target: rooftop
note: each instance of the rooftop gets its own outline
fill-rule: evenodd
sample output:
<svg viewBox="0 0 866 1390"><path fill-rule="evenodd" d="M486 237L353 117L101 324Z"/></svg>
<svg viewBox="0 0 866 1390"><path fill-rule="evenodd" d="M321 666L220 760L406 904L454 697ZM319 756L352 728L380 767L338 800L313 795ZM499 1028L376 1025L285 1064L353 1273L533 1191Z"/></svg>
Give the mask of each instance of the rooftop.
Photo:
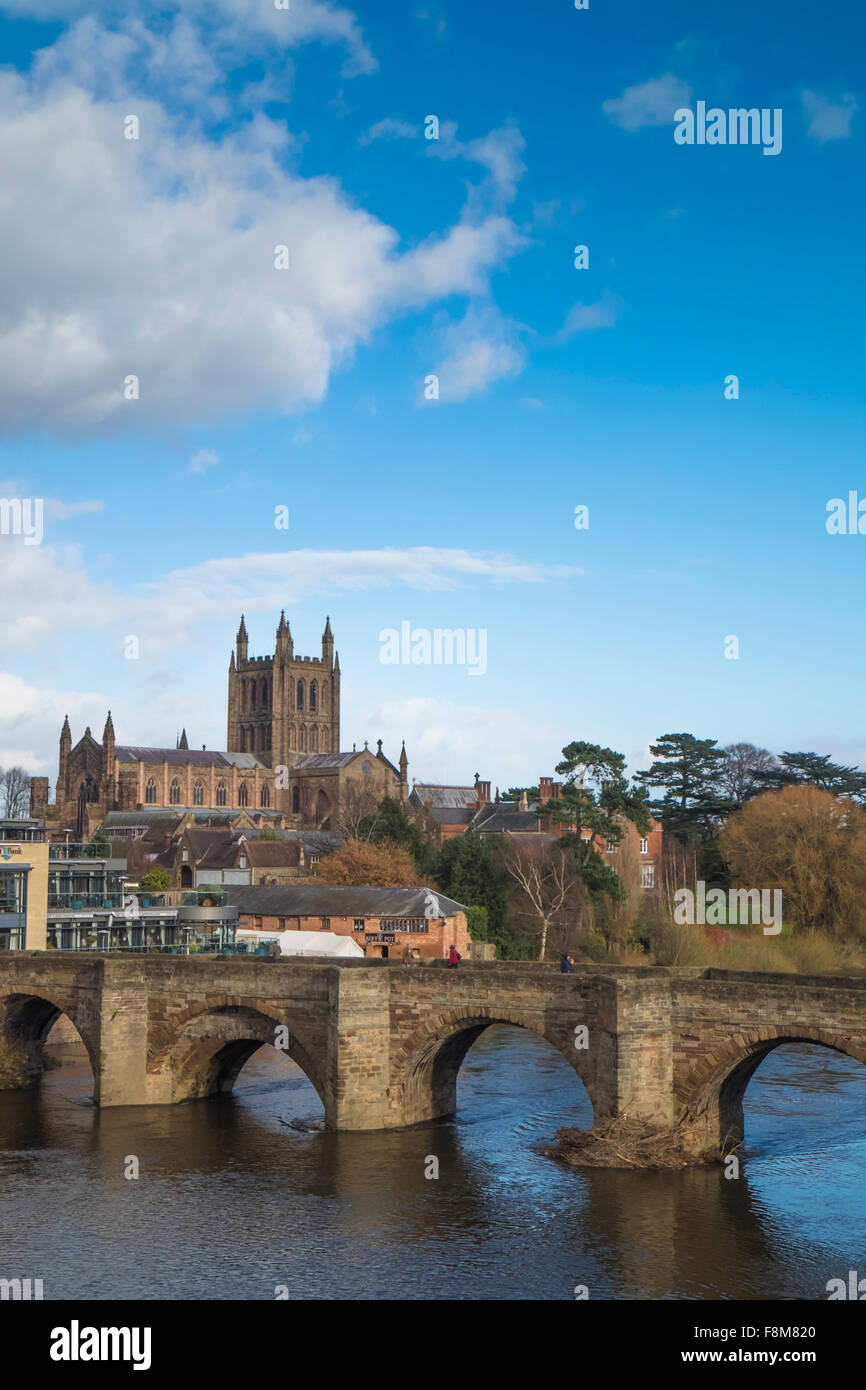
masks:
<svg viewBox="0 0 866 1390"><path fill-rule="evenodd" d="M227 899L243 912L255 915L360 917L364 916L423 917L427 918L452 917L465 910L459 903L427 887L418 888L324 885L226 887Z"/></svg>

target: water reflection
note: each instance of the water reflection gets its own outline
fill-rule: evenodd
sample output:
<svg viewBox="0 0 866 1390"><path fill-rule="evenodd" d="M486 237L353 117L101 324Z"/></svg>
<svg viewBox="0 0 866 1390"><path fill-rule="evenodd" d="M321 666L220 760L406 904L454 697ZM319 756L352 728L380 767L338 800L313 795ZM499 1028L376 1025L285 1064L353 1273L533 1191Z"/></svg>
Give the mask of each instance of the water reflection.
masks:
<svg viewBox="0 0 866 1390"><path fill-rule="evenodd" d="M825 1049L797 1045L776 1049L762 1064L746 1091L746 1156L740 1181L727 1181L717 1167L658 1173L562 1169L540 1153L560 1125L591 1123L590 1105L579 1080L556 1051L520 1030L495 1026L471 1048L460 1074L457 1119L401 1132L334 1135L321 1130L322 1106L300 1069L272 1049L261 1049L243 1071L233 1095L182 1106L95 1110L89 1069L72 1048L36 1093L0 1093L0 1273L44 1278L46 1297L270 1299L283 1283L293 1298L571 1298L575 1284L587 1284L591 1298L823 1298L826 1280L866 1264L866 1213L861 1195L866 1164L866 1069ZM139 1158L139 1180L123 1177L129 1155ZM431 1154L439 1160L439 1180L424 1177Z"/></svg>

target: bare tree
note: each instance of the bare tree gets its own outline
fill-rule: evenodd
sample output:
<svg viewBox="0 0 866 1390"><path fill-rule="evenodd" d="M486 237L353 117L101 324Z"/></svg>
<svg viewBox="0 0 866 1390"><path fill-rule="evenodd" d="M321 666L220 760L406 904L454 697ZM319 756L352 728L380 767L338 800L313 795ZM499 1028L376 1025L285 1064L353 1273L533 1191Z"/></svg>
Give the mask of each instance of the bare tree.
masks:
<svg viewBox="0 0 866 1390"><path fill-rule="evenodd" d="M2 794L3 816L8 819L23 819L29 814L30 800L30 776L21 766L14 766L0 772L0 790Z"/></svg>
<svg viewBox="0 0 866 1390"><path fill-rule="evenodd" d="M567 852L548 842L530 843L510 838L504 848L503 860L505 868L516 885L525 904L524 912L533 922L539 937L539 960L544 960L550 931L554 925L565 925L569 904L573 906L581 881Z"/></svg>
<svg viewBox="0 0 866 1390"><path fill-rule="evenodd" d="M341 792L337 813L332 822L335 832L343 839L363 839L370 840L375 830L375 824L380 798L375 789L356 780L348 780ZM364 828L364 835L360 835L363 822L369 822Z"/></svg>
<svg viewBox="0 0 866 1390"><path fill-rule="evenodd" d="M748 743L741 742L726 746L723 750L724 758L719 779L721 786L736 806L741 806L753 795L767 788L766 775L779 767L777 758L767 750Z"/></svg>

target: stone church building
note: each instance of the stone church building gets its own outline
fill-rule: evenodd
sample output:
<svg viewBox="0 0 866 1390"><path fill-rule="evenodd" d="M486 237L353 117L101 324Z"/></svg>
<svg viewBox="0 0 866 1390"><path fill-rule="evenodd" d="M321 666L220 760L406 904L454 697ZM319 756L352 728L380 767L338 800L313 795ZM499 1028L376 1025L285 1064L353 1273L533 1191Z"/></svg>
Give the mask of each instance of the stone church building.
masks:
<svg viewBox="0 0 866 1390"><path fill-rule="evenodd" d="M321 657L296 656L289 624L281 613L273 656L249 657L247 629L242 615L228 673L227 750L190 749L185 730L172 749L117 744L110 711L99 743L88 728L74 747L67 716L61 732L55 803L50 805L48 778L31 780L31 815L44 818L50 833L86 840L109 812L150 808L243 810L264 822L290 828L337 829L342 807L368 808L388 794L406 805L409 793L405 744L396 766L384 756L380 739L376 754L367 749L340 752L340 669L329 618L322 636Z"/></svg>

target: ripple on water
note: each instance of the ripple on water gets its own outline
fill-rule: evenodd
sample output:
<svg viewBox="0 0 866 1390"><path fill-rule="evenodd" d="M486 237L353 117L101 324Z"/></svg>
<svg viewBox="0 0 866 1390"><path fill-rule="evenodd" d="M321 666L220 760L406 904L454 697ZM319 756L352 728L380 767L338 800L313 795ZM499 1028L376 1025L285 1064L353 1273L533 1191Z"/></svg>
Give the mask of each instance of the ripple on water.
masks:
<svg viewBox="0 0 866 1390"><path fill-rule="evenodd" d="M287 1284L291 1298L570 1298L580 1282L597 1298L823 1298L827 1279L864 1263L866 1228L862 1195L866 1170L866 1071L842 1056L809 1046L779 1048L764 1061L746 1092L747 1157L740 1182L727 1182L719 1168L654 1173L566 1170L541 1154L559 1126L591 1124L589 1101L574 1072L556 1051L519 1029L490 1028L470 1050L460 1076L457 1117L448 1123L370 1134L331 1134L319 1129L323 1109L311 1085L289 1060L265 1049L248 1063L234 1097L182 1106L99 1112L90 1106L91 1077L80 1060L48 1074L38 1094L0 1093L0 1245L5 1263L44 1278L47 1297L271 1299L276 1284ZM122 1166L131 1153L140 1159L140 1179L126 1182ZM439 1179L424 1177L431 1155L439 1160Z"/></svg>

